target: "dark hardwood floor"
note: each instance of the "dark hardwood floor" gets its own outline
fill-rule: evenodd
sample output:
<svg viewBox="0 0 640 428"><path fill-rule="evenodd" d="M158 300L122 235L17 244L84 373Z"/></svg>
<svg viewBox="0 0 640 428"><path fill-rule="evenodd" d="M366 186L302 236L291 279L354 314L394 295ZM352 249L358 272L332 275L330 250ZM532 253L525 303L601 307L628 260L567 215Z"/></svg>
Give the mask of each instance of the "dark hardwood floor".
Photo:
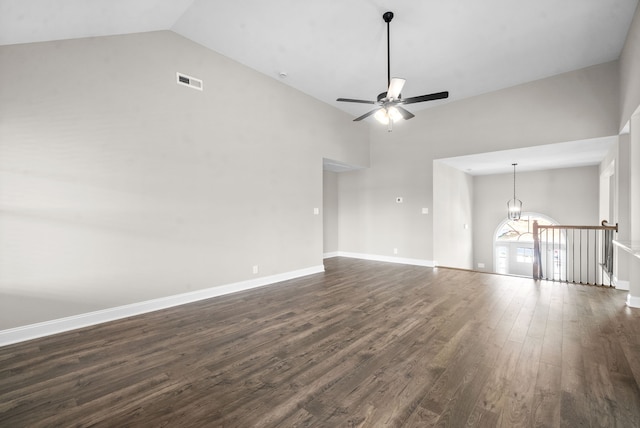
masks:
<svg viewBox="0 0 640 428"><path fill-rule="evenodd" d="M76 426L227 427L475 426L480 427L550 426L639 427L640 423L640 310L625 307L625 293L606 288L534 281L530 279L339 258L326 260L326 273L0 348L0 427Z"/></svg>

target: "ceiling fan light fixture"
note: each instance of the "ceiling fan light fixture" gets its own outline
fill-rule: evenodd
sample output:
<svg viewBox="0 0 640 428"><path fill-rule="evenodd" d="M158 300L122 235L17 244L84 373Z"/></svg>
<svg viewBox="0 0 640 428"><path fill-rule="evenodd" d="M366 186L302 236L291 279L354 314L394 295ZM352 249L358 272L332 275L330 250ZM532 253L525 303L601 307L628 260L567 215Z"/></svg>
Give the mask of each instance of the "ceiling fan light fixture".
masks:
<svg viewBox="0 0 640 428"><path fill-rule="evenodd" d="M386 125L390 122L396 122L403 118L399 111L394 107L390 107L386 108L382 108L377 111L374 116L376 120L382 124Z"/></svg>
<svg viewBox="0 0 640 428"><path fill-rule="evenodd" d="M389 117L387 112L386 109L380 109L374 114L374 118L379 122L384 125L388 124L389 122Z"/></svg>

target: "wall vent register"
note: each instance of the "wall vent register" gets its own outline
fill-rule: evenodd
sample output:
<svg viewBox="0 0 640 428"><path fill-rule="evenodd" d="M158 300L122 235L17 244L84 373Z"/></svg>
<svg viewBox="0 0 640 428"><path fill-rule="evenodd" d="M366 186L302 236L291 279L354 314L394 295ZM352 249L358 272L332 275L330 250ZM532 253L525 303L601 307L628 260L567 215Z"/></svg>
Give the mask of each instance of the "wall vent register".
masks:
<svg viewBox="0 0 640 428"><path fill-rule="evenodd" d="M203 90L203 80L199 79L178 72L176 73L177 77L177 83L181 85L187 86L201 91Z"/></svg>

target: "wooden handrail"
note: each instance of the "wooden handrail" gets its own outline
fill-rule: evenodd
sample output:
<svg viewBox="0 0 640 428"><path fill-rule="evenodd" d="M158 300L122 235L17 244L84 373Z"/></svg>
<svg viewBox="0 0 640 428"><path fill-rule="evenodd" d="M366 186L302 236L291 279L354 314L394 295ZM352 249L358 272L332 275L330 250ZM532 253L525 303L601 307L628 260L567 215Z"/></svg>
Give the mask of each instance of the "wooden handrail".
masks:
<svg viewBox="0 0 640 428"><path fill-rule="evenodd" d="M615 226L605 226L604 223L607 222L603 219L603 225L599 226L588 226L566 225L537 225L537 221L534 220L534 232L536 229L536 224L538 229L565 229L588 230L612 230L618 233L618 225L616 222Z"/></svg>

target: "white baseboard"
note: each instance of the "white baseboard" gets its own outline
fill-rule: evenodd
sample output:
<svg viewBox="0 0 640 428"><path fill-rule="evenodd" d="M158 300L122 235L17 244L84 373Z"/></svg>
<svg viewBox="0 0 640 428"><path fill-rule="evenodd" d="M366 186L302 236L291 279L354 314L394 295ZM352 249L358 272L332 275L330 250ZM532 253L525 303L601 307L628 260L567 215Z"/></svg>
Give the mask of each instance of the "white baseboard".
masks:
<svg viewBox="0 0 640 428"><path fill-rule="evenodd" d="M106 309L39 323L4 330L0 330L0 346L5 346L11 344L103 323L181 305L219 296L272 284L317 273L324 272L324 265L319 265L303 269L229 284L136 303Z"/></svg>
<svg viewBox="0 0 640 428"><path fill-rule="evenodd" d="M629 293L627 296L626 305L629 307L636 308L640 308L640 297L638 296L633 296Z"/></svg>
<svg viewBox="0 0 640 428"><path fill-rule="evenodd" d="M418 259L395 257L369 254L357 253L339 251L337 252L328 254L335 254L335 256L360 259L386 262L402 264L421 266L429 267L433 267L436 265L433 261Z"/></svg>
<svg viewBox="0 0 640 428"><path fill-rule="evenodd" d="M618 290L627 291L630 289L630 283L629 281L621 280L614 276L613 279L613 283L614 287Z"/></svg>
<svg viewBox="0 0 640 428"><path fill-rule="evenodd" d="M331 258L340 256L338 251L335 252L331 252L325 253L323 255L323 259Z"/></svg>

